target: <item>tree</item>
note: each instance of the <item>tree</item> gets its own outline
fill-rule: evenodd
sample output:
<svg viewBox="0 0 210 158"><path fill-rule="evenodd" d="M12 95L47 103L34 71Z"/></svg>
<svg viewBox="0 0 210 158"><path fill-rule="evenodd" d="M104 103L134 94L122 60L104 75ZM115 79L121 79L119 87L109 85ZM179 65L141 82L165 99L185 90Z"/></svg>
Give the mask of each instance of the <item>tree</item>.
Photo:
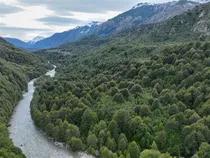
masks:
<svg viewBox="0 0 210 158"><path fill-rule="evenodd" d="M116 93L114 96L113 101L117 102L118 103L124 103L125 101L123 96L122 93Z"/></svg>
<svg viewBox="0 0 210 158"><path fill-rule="evenodd" d="M144 105L142 105L140 111L140 116L145 117L151 115L152 113L149 107L150 106Z"/></svg>
<svg viewBox="0 0 210 158"><path fill-rule="evenodd" d="M119 135L119 128L118 123L114 120L113 120L109 123L108 127L108 131L109 130L112 136L116 141Z"/></svg>
<svg viewBox="0 0 210 158"><path fill-rule="evenodd" d="M115 87L112 87L111 90L110 95L113 96L117 93L118 93L119 90Z"/></svg>
<svg viewBox="0 0 210 158"><path fill-rule="evenodd" d="M106 143L106 147L107 146L109 150L115 151L116 149L116 143L114 139L108 138Z"/></svg>
<svg viewBox="0 0 210 158"><path fill-rule="evenodd" d="M140 139L145 133L146 132L146 128L145 124L144 124L142 119L140 118L142 117L137 116L133 118L129 121L129 125L128 132L130 137L135 139L136 140Z"/></svg>
<svg viewBox="0 0 210 158"><path fill-rule="evenodd" d="M152 151L153 150L157 150L158 152L158 148L157 145L155 141L154 140L151 146Z"/></svg>
<svg viewBox="0 0 210 158"><path fill-rule="evenodd" d="M128 111L124 110L120 110L116 112L114 116L114 120L116 121L119 126L119 131L120 133L124 133L124 130L125 132L128 126L128 123L130 119L130 115L129 115Z"/></svg>
<svg viewBox="0 0 210 158"><path fill-rule="evenodd" d="M128 140L127 139L124 133L121 133L118 139L118 150L125 151L123 150L127 149Z"/></svg>
<svg viewBox="0 0 210 158"><path fill-rule="evenodd" d="M53 132L54 126L52 123L48 123L45 129L46 129L46 133L51 137L53 136Z"/></svg>
<svg viewBox="0 0 210 158"><path fill-rule="evenodd" d="M200 158L210 158L210 146L207 142L203 142L203 144L202 142L199 148L199 152L198 150L197 154L199 157Z"/></svg>
<svg viewBox="0 0 210 158"><path fill-rule="evenodd" d="M159 151L155 150L149 150L147 149L141 152L141 156L139 157L144 158L160 158L161 154Z"/></svg>
<svg viewBox="0 0 210 158"><path fill-rule="evenodd" d="M119 140L118 145L118 150L123 151L127 148L127 141L123 138Z"/></svg>
<svg viewBox="0 0 210 158"><path fill-rule="evenodd" d="M139 158L140 152L139 148L135 141L133 141L133 142L129 144L128 150L130 154L131 158Z"/></svg>
<svg viewBox="0 0 210 158"><path fill-rule="evenodd" d="M136 84L131 88L130 92L134 94L137 93L141 93L142 91L142 87L138 84Z"/></svg>
<svg viewBox="0 0 210 158"><path fill-rule="evenodd" d="M88 146L93 147L91 148L97 149L97 145L98 141L97 136L96 138L95 134L89 134L87 138L87 142Z"/></svg>
<svg viewBox="0 0 210 158"><path fill-rule="evenodd" d="M69 143L68 143L73 151L78 151L82 150L84 145L83 144L80 138L78 138L72 137Z"/></svg>
<svg viewBox="0 0 210 158"><path fill-rule="evenodd" d="M155 99L152 104L152 108L153 110L157 109L161 106L161 102L160 104L159 99Z"/></svg>
<svg viewBox="0 0 210 158"><path fill-rule="evenodd" d="M127 88L123 88L125 89L121 89L120 92L125 98L128 98L129 96L129 92Z"/></svg>
<svg viewBox="0 0 210 158"><path fill-rule="evenodd" d="M93 127L93 126L96 122L97 121L97 117L95 113L93 113L91 109L87 109L83 114L81 123L80 128L81 133L85 135L87 135L89 131L89 129Z"/></svg>
<svg viewBox="0 0 210 158"><path fill-rule="evenodd" d="M106 134L105 134L104 130L101 130L99 133L98 137L98 141L101 148L105 143Z"/></svg>

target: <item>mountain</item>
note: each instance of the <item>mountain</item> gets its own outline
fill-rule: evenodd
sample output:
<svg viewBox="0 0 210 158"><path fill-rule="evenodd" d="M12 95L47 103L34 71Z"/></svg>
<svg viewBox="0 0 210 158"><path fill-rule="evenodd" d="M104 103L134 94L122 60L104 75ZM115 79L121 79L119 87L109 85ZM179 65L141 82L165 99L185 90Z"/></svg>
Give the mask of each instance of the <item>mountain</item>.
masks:
<svg viewBox="0 0 210 158"><path fill-rule="evenodd" d="M57 33L52 36L41 41L36 43L37 44L33 45L33 49L40 49L51 48L56 47L65 43L72 42L76 41L89 35L94 34L98 36L109 36L113 34L115 34L127 28L130 28L141 24L145 24L161 22L180 14L184 12L193 9L196 5L200 4L195 2L184 0L176 2L171 2L159 4L142 3L138 4L128 11L125 12L103 23L95 22L92 23L88 25L80 27L77 27L74 29L60 33Z"/></svg>
<svg viewBox="0 0 210 158"><path fill-rule="evenodd" d="M198 3L206 3L210 2L210 0L191 0Z"/></svg>
<svg viewBox="0 0 210 158"><path fill-rule="evenodd" d="M137 25L143 24L156 23L167 20L168 19L177 15L181 14L186 11L193 9L198 3L190 1L184 0L176 2L178 1L158 4L143 3L140 3L133 7L132 9L117 16L100 25L97 31L97 34L102 35L117 33L121 31L126 28L130 28Z"/></svg>
<svg viewBox="0 0 210 158"><path fill-rule="evenodd" d="M149 44L158 45L167 43L180 42L199 41L210 40L210 3L205 4L197 6L193 9L186 12L180 15L178 15L168 20L159 23L151 24L145 24L123 30L117 34L109 37L102 37L94 35L86 37L78 41L73 42L64 44L56 48L52 49L45 50L41 50L35 53L43 56L49 60L55 60L62 56L66 58L68 54L76 59L77 56L80 56L80 54L94 52L98 49L104 48L104 52L106 52L108 46L113 45L113 48L109 48L114 50L116 45L123 45L129 48L130 45ZM124 50L125 48L121 49Z"/></svg>
<svg viewBox="0 0 210 158"><path fill-rule="evenodd" d="M33 39L27 42L25 42L19 39L13 38L4 38L6 41L10 43L19 48L24 48L22 49L30 50L33 45L38 42L44 39L45 39L45 38L41 36L38 36Z"/></svg>
<svg viewBox="0 0 210 158"><path fill-rule="evenodd" d="M32 48L37 49L44 49L49 48L56 47L65 43L70 42L76 41L89 35L93 34L98 26L102 23L99 22L93 22L89 24L84 26L79 26L75 28L68 31L63 32L61 33L57 33L48 38L47 38L36 43Z"/></svg>
<svg viewBox="0 0 210 158"><path fill-rule="evenodd" d="M44 39L46 39L42 36L38 36L33 39L27 42L27 44L32 45L33 45L38 42Z"/></svg>
<svg viewBox="0 0 210 158"><path fill-rule="evenodd" d="M210 3L205 3L207 4L197 6L193 9L182 14L174 17L169 20L160 23L143 25L132 28L125 31L123 31L117 35L120 39L132 38L133 40L135 39L139 41L140 42L165 42L184 41L201 40L210 39L209 34L210 36Z"/></svg>
<svg viewBox="0 0 210 158"><path fill-rule="evenodd" d="M6 41L12 44L17 47L26 49L30 48L30 45L27 43L18 39L14 38L4 38Z"/></svg>

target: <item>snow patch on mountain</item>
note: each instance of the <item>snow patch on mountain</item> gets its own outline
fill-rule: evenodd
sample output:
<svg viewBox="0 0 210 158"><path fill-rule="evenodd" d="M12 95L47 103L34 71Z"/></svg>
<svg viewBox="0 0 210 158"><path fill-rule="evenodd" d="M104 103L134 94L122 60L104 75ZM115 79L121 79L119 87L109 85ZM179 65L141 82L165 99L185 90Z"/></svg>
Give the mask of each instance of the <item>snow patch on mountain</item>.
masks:
<svg viewBox="0 0 210 158"><path fill-rule="evenodd" d="M132 8L133 9L139 8L143 6L151 5L155 5L152 3L144 2L146 3L139 3Z"/></svg>
<svg viewBox="0 0 210 158"><path fill-rule="evenodd" d="M206 3L210 2L210 0L191 0L191 1L199 3Z"/></svg>
<svg viewBox="0 0 210 158"><path fill-rule="evenodd" d="M102 23L97 21L93 21L87 25L88 27L97 26L101 24Z"/></svg>
<svg viewBox="0 0 210 158"><path fill-rule="evenodd" d="M46 39L42 36L38 36L33 39L27 42L28 44L33 45L38 42L44 39Z"/></svg>

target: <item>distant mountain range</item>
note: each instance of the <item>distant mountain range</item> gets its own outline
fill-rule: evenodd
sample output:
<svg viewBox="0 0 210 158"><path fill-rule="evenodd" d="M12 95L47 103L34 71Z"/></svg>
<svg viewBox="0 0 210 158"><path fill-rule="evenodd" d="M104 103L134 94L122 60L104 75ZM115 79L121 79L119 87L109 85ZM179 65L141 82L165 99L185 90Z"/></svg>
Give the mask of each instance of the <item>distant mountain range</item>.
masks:
<svg viewBox="0 0 210 158"><path fill-rule="evenodd" d="M38 36L36 37L31 40L27 42L25 42L19 39L13 38L4 38L6 41L16 46L17 47L25 49L29 49L33 47L33 45L34 45L38 42L44 39L45 39L45 38L41 36Z"/></svg>
<svg viewBox="0 0 210 158"><path fill-rule="evenodd" d="M31 40L34 42L26 43L17 39L4 38L9 42L15 45L15 46L27 49L32 49L37 50L42 49L53 48L58 46L69 42L73 42L88 36L91 35L96 35L101 37L108 36L118 33L127 28L130 28L138 25L147 24L158 23L169 19L175 16L183 13L194 8L196 6L202 3L208 2L210 0L199 0L191 1L185 0L176 1L172 2L156 4L144 3L140 3L135 6L129 10L107 21L102 23L98 22L93 22L89 24L84 26L80 26L70 30L60 33L56 33L50 37L46 38L36 38L40 40Z"/></svg>
<svg viewBox="0 0 210 158"><path fill-rule="evenodd" d="M38 36L33 39L27 42L27 44L32 45L33 45L38 42L45 39L43 36Z"/></svg>

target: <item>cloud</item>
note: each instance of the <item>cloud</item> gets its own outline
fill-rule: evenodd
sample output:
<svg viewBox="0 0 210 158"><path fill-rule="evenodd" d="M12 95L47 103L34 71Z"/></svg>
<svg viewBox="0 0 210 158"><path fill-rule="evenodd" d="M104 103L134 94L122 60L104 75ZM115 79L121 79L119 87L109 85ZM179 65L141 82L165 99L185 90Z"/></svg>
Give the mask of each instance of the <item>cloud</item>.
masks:
<svg viewBox="0 0 210 158"><path fill-rule="evenodd" d="M0 5L0 15L5 15L19 12L23 11L23 9L18 7L9 5L2 3Z"/></svg>
<svg viewBox="0 0 210 158"><path fill-rule="evenodd" d="M128 9L128 6L131 7L139 2L139 0L95 0L79 0L81 1L75 0L43 0L18 0L20 3L28 5L45 5L48 9L52 10L57 13L61 15L67 14L71 12L77 12L96 13L104 13L110 11L124 11Z"/></svg>
<svg viewBox="0 0 210 158"><path fill-rule="evenodd" d="M32 28L26 28L12 27L8 27L4 25L3 26L2 25L0 30L1 32L8 31L24 31L22 32L27 31L51 31L51 29L46 29Z"/></svg>
<svg viewBox="0 0 210 158"><path fill-rule="evenodd" d="M77 19L71 18L62 17L56 16L47 16L49 17L40 18L35 20L45 23L43 24L52 25L59 25L74 24L81 24L83 21Z"/></svg>
<svg viewBox="0 0 210 158"><path fill-rule="evenodd" d="M2 26L1 24L0 29L0 36L5 37L9 37L23 39L21 40L28 39L33 39L31 38L36 36L32 36L29 34L39 34L41 35L45 33L51 32L54 31L50 29L30 28L26 28L12 27L8 27L4 25Z"/></svg>
<svg viewBox="0 0 210 158"><path fill-rule="evenodd" d="M6 26L6 24L1 22L0 23L0 29L2 26Z"/></svg>

